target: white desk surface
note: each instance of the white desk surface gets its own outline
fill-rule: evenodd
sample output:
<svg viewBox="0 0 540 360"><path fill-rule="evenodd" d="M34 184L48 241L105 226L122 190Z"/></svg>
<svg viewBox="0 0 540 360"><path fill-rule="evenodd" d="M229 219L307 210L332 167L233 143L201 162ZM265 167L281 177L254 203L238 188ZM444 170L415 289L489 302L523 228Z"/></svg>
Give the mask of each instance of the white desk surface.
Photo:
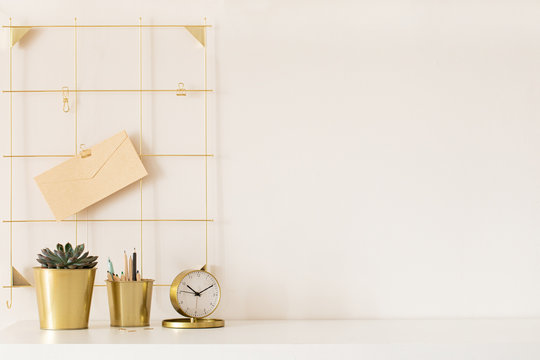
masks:
<svg viewBox="0 0 540 360"><path fill-rule="evenodd" d="M110 327L108 321L91 321L88 330L63 330L59 331L41 330L37 321L20 321L0 331L0 343L7 344L20 343L45 344L229 344L437 344L442 345L453 344L460 345L483 344L529 344L540 345L540 319L494 319L492 320L302 320L274 320L226 321L225 328L207 329L173 329L163 328L160 321L152 322L150 331L143 328L128 328L133 332Z"/></svg>

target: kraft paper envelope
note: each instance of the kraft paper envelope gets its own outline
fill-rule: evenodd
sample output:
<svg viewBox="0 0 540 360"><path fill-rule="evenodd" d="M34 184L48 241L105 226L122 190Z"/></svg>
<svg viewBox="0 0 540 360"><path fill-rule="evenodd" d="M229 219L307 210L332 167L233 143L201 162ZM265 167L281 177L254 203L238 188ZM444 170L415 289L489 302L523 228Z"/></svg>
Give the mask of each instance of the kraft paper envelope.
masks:
<svg viewBox="0 0 540 360"><path fill-rule="evenodd" d="M92 155L84 156L78 155L35 177L35 180L58 222L80 211L114 193L147 175L147 172L142 163L140 158L126 132L123 131L90 148Z"/></svg>

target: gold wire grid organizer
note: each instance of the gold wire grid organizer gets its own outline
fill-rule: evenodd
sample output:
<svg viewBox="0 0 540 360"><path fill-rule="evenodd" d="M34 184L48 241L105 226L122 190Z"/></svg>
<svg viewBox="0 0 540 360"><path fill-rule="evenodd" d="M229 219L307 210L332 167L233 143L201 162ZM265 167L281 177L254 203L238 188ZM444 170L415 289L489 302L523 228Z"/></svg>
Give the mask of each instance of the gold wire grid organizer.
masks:
<svg viewBox="0 0 540 360"><path fill-rule="evenodd" d="M9 89L1 92L9 95L10 145L10 153L2 156L10 160L10 209L9 220L2 220L9 225L9 243L10 285L2 288L10 288L10 298L6 303L8 309L12 309L13 301L13 288L32 287L27 281L13 266L13 223L52 223L57 221L50 219L13 219L13 159L22 158L65 158L77 156L79 146L78 139L78 122L77 97L78 93L103 92L130 92L139 94L139 157L199 157L204 159L205 197L205 217L201 219L143 219L143 181L139 179L140 199L140 217L136 219L79 219L77 213L74 219L61 221L75 224L75 243L78 244L78 222L140 222L140 253L141 277L143 272L143 222L203 222L205 226L205 269L208 264L208 223L213 222L208 216L208 158L215 156L208 153L208 106L207 93L215 91L207 87L207 48L206 39L207 31L212 25L206 24L206 16L203 20L203 24L193 25L174 24L168 25L156 25L142 24L142 17L139 17L139 24L111 25L79 25L75 17L73 25L13 25L11 17L8 24L1 27L9 29L10 34L9 63ZM204 154L143 154L142 149L143 134L142 127L143 116L142 111L143 102L142 95L147 92L176 93L177 96L185 96L191 92L204 94ZM139 41L139 89L78 89L78 28L129 28L138 29ZM74 138L74 154L13 154L13 95L18 93L62 93L65 111L66 99L69 93L74 93L73 108L75 121ZM203 46L204 80L204 89L185 89L182 83L178 83L178 89L144 89L142 78L142 30L148 28L184 28ZM72 29L74 34L74 89L65 88L59 89L13 89L13 47L28 31L35 28L61 28ZM167 287L171 284L153 284L158 287ZM97 287L104 287L107 285L93 285ZM68 104L67 111L71 110Z"/></svg>

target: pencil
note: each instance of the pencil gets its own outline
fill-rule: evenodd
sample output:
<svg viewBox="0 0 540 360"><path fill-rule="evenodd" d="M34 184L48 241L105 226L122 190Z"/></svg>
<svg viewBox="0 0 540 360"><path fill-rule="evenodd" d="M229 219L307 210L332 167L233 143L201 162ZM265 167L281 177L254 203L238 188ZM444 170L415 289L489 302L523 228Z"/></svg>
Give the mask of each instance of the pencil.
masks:
<svg viewBox="0 0 540 360"><path fill-rule="evenodd" d="M116 273L114 271L113 265L109 257L108 259L109 272L112 274Z"/></svg>
<svg viewBox="0 0 540 360"><path fill-rule="evenodd" d="M113 278L110 272L108 270L107 273L107 278L109 281L113 281Z"/></svg>
<svg viewBox="0 0 540 360"><path fill-rule="evenodd" d="M125 276L123 272L121 272L121 278L120 276L121 281L125 281Z"/></svg>
<svg viewBox="0 0 540 360"><path fill-rule="evenodd" d="M128 263L126 251L124 251L124 263L125 267L124 269L124 273L127 279L128 273L129 268L128 267Z"/></svg>
<svg viewBox="0 0 540 360"><path fill-rule="evenodd" d="M136 278L137 281L140 281L141 279L141 277L139 271L137 271Z"/></svg>
<svg viewBox="0 0 540 360"><path fill-rule="evenodd" d="M132 265L132 259L130 255L128 265L128 272L127 277L128 281L132 281L132 274L133 270Z"/></svg>

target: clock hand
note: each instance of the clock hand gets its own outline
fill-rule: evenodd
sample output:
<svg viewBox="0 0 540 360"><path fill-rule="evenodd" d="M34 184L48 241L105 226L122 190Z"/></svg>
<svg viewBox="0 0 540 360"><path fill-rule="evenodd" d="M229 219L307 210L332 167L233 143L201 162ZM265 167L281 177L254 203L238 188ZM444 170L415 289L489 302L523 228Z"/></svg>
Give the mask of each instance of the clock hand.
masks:
<svg viewBox="0 0 540 360"><path fill-rule="evenodd" d="M200 293L199 293L192 288L188 285L186 286L191 290L191 292L192 290L195 295L196 296L200 296Z"/></svg>
<svg viewBox="0 0 540 360"><path fill-rule="evenodd" d="M199 292L199 295L203 293L205 291L211 288L212 287L214 286L212 285Z"/></svg>
<svg viewBox="0 0 540 360"><path fill-rule="evenodd" d="M190 294L197 295L194 293L189 291L185 291L181 290L179 291L182 292Z"/></svg>

